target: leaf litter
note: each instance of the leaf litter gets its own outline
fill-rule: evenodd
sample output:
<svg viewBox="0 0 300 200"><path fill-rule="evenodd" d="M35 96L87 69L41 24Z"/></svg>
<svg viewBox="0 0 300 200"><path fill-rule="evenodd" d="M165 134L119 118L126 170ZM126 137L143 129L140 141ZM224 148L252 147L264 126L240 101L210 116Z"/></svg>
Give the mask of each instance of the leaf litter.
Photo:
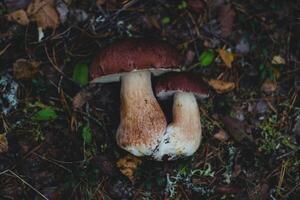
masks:
<svg viewBox="0 0 300 200"><path fill-rule="evenodd" d="M0 125L0 135L6 138L1 141L0 168L3 174L0 178L0 198L21 199L38 199L44 195L50 199L220 199L298 199L299 161L298 150L299 144L298 129L299 115L299 67L297 43L298 30L296 13L297 3L292 1L246 3L242 1L207 1L195 0L170 2L163 0L145 2L139 1L62 1L38 0L28 1L5 0L0 3L1 16L0 61L1 77L0 100L1 106ZM168 41L186 58L184 69L203 77L211 88L211 98L198 101L201 115L203 140L197 152L189 158L159 163L143 158L137 160L125 158L127 154L114 143L119 120L119 83L89 85L89 63L98 51L112 42L125 37L152 37ZM172 102L160 102L164 112L171 116ZM18 176L17 181L6 168ZM84 61L86 66L75 66ZM158 79L153 76L153 84Z"/></svg>

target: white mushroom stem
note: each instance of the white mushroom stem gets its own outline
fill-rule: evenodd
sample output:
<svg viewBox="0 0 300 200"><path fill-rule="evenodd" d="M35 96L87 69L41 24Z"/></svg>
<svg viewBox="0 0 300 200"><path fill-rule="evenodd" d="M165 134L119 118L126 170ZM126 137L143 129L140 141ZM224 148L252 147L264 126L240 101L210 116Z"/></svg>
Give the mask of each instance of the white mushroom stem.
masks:
<svg viewBox="0 0 300 200"><path fill-rule="evenodd" d="M169 161L178 157L191 156L198 148L200 144L202 137L201 127L200 116L198 105L194 94L186 92L177 92L174 97L173 110L173 121L167 127L166 133L160 143L158 150L154 156L157 160L161 160L167 154Z"/></svg>
<svg viewBox="0 0 300 200"><path fill-rule="evenodd" d="M167 124L164 114L153 93L151 82L151 73L146 70L144 71L139 71L127 73L121 77L121 105L120 124L116 136L118 145L124 149L137 156L152 155L154 151L165 132Z"/></svg>

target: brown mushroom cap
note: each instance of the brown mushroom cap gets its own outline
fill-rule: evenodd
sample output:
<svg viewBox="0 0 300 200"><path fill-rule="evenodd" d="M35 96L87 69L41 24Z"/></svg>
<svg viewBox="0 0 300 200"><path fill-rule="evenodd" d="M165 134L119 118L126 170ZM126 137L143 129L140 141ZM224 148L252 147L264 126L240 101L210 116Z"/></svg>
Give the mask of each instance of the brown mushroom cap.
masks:
<svg viewBox="0 0 300 200"><path fill-rule="evenodd" d="M206 98L209 96L209 92L208 88L202 79L198 76L194 74L188 72L184 72L182 73L169 73L162 76L159 80L155 87L155 91L158 98L163 99L169 98L171 96L175 93L180 91L184 92L188 92L192 93L197 97L201 99Z"/></svg>
<svg viewBox="0 0 300 200"><path fill-rule="evenodd" d="M181 58L176 49L171 46L165 42L161 41L145 39L125 39L112 44L102 50L93 61L91 65L90 75L91 75L92 80L106 75L110 75L117 74L113 78L105 82L118 81L121 72L128 72L136 70L147 69L151 69L155 71L159 70L160 71L164 69L175 69L181 67Z"/></svg>

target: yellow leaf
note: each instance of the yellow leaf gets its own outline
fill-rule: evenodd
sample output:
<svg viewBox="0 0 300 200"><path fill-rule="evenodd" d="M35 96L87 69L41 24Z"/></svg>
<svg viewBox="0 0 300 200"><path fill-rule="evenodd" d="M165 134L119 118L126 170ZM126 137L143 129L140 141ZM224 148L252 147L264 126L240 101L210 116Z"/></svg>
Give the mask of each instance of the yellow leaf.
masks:
<svg viewBox="0 0 300 200"><path fill-rule="evenodd" d="M33 0L29 5L27 9L27 12L33 20L37 22L38 27L40 27L44 29L47 28L51 28L55 29L59 26L60 22L59 20L59 16L55 8L55 6L53 0Z"/></svg>
<svg viewBox="0 0 300 200"><path fill-rule="evenodd" d="M18 10L16 11L15 11L6 15L6 17L9 21L13 21L18 23L22 25L26 25L30 22L29 21L27 14L24 10Z"/></svg>
<svg viewBox="0 0 300 200"><path fill-rule="evenodd" d="M4 134L0 134L0 153L3 153L8 151L8 144L6 136Z"/></svg>
<svg viewBox="0 0 300 200"><path fill-rule="evenodd" d="M218 51L221 58L227 67L230 68L232 67L232 63L234 60L234 54L224 49L219 49L219 51Z"/></svg>
<svg viewBox="0 0 300 200"><path fill-rule="evenodd" d="M272 60L272 64L285 64L285 62L286 64L285 59L278 55L279 56L274 56Z"/></svg>
<svg viewBox="0 0 300 200"><path fill-rule="evenodd" d="M129 178L129 180L133 182L134 180L134 174L137 168L142 162L141 160L136 157L132 155L128 155L122 158L117 161L117 167L120 169L121 173Z"/></svg>
<svg viewBox="0 0 300 200"><path fill-rule="evenodd" d="M208 82L210 86L214 88L218 93L223 93L233 90L235 87L235 83L233 82L228 82L220 80L214 79L210 79L212 80L208 80L210 81Z"/></svg>

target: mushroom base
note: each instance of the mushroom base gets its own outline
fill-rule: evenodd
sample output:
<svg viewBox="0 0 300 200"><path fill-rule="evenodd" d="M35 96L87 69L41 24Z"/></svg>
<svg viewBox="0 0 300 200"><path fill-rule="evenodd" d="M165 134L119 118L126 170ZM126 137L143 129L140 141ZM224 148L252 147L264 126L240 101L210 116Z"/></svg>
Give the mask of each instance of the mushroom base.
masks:
<svg viewBox="0 0 300 200"><path fill-rule="evenodd" d="M117 131L116 137L118 145L136 156L151 156L165 132L167 124L164 114L153 93L151 82L151 76L150 72L145 70L146 71L137 71L124 74L121 78L121 109L120 124Z"/></svg>
<svg viewBox="0 0 300 200"><path fill-rule="evenodd" d="M157 151L154 155L156 160L162 160L164 156L168 156L168 160L172 160L180 157L189 156L193 154L198 148L200 144L202 137L201 124L200 119L200 115L198 105L194 94L186 92L177 92L174 97L173 110L173 119L172 123L167 126L166 132L158 147Z"/></svg>

